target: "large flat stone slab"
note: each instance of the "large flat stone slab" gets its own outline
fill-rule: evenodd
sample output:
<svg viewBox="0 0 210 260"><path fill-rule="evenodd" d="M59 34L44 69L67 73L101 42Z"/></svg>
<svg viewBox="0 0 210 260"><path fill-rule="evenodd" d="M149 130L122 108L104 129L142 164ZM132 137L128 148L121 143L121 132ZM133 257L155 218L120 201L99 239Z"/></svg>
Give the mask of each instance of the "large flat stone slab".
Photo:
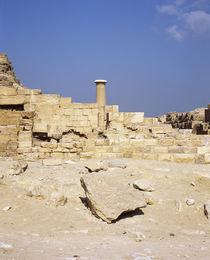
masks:
<svg viewBox="0 0 210 260"><path fill-rule="evenodd" d="M128 185L128 183L115 179L113 180L110 175L106 176L106 174L99 174L93 173L80 179L82 187L84 188L87 199L91 212L96 216L100 218L108 223L110 223L117 219L122 213L131 212L139 208L146 207L146 202L144 197L143 192L133 188L133 187Z"/></svg>

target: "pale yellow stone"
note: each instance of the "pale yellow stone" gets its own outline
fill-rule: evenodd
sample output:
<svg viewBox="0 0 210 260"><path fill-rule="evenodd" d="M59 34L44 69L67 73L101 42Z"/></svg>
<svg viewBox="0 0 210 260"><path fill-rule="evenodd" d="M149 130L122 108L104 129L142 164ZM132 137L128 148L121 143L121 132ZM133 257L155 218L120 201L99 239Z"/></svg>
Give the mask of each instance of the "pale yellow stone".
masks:
<svg viewBox="0 0 210 260"><path fill-rule="evenodd" d="M199 154L203 154L210 153L210 146L203 146L201 147L197 147L197 153Z"/></svg>
<svg viewBox="0 0 210 260"><path fill-rule="evenodd" d="M11 87L1 86L0 89L0 96L16 96L17 94L17 90L13 87Z"/></svg>
<svg viewBox="0 0 210 260"><path fill-rule="evenodd" d="M28 100L27 96L19 95L15 96L16 95L12 96L0 96L0 105L19 105L24 104L28 102Z"/></svg>
<svg viewBox="0 0 210 260"><path fill-rule="evenodd" d="M42 91L39 89L32 89L18 88L17 90L17 94L20 95L38 95L42 94Z"/></svg>
<svg viewBox="0 0 210 260"><path fill-rule="evenodd" d="M208 153L204 155L204 160L206 164L210 164L210 153Z"/></svg>
<svg viewBox="0 0 210 260"><path fill-rule="evenodd" d="M158 155L158 160L163 161L169 161L167 162L173 161L173 155L166 153L161 153L159 154Z"/></svg>
<svg viewBox="0 0 210 260"><path fill-rule="evenodd" d="M190 163L194 163L195 161L195 155L193 154L173 154L173 160L176 162Z"/></svg>
<svg viewBox="0 0 210 260"><path fill-rule="evenodd" d="M64 157L64 153L60 152L53 152L52 154L51 152L51 157L54 158L63 159Z"/></svg>
<svg viewBox="0 0 210 260"><path fill-rule="evenodd" d="M156 146L154 147L153 148L153 152L156 153L168 153L168 147L164 146Z"/></svg>
<svg viewBox="0 0 210 260"><path fill-rule="evenodd" d="M19 140L18 147L21 148L31 148L32 146L32 141L22 141L20 142Z"/></svg>

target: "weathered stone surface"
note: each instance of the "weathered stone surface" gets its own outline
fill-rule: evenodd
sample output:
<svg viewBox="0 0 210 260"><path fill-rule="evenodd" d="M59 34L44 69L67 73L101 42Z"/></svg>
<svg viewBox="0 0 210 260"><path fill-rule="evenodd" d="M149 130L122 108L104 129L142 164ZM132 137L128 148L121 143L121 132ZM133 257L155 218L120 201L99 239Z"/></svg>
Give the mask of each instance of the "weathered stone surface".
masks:
<svg viewBox="0 0 210 260"><path fill-rule="evenodd" d="M109 177L111 176L106 177L100 174L91 174L87 176L80 179L81 183L86 195L89 206L93 214L102 219L108 223L110 223L118 218L122 213L134 211L135 210L146 206L146 202L142 192L137 190L125 183L114 181Z"/></svg>
<svg viewBox="0 0 210 260"><path fill-rule="evenodd" d="M103 162L102 162L98 160L89 160L84 163L85 168L87 168L89 172L98 172L103 170L107 170L107 168L108 167L104 166Z"/></svg>
<svg viewBox="0 0 210 260"><path fill-rule="evenodd" d="M152 185L151 181L150 181L146 179L140 179L135 181L134 180L133 186L134 188L144 191L150 191L148 192L154 191L154 189Z"/></svg>
<svg viewBox="0 0 210 260"><path fill-rule="evenodd" d="M123 169L127 167L126 161L125 163L123 160L111 159L106 159L108 160L104 160L103 163L105 166L112 168L121 168Z"/></svg>
<svg viewBox="0 0 210 260"><path fill-rule="evenodd" d="M28 163L24 161L16 161L16 163L15 161L11 167L10 172L11 175L18 175L24 172L25 172L26 168L27 170L28 164Z"/></svg>
<svg viewBox="0 0 210 260"><path fill-rule="evenodd" d="M46 166L55 166L62 165L63 164L63 160L61 159L44 159L42 162L43 165Z"/></svg>

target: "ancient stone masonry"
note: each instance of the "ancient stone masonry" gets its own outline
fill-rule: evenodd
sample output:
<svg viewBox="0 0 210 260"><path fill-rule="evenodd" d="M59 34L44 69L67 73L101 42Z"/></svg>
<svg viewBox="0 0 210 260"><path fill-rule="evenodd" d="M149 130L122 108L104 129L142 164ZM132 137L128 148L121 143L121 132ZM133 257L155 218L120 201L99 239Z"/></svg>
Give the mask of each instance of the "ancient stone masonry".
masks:
<svg viewBox="0 0 210 260"><path fill-rule="evenodd" d="M106 104L105 86L106 80L96 80L96 103L72 103L71 97L62 97L58 95L50 95L42 94L42 90L36 89L32 90L25 87L16 79L13 69L5 54L0 54L0 152L2 156L12 155L17 159L25 158L32 159L57 158L61 159L92 158L134 158L181 162L202 163L210 163L210 135L193 135L192 130L178 129L173 129L168 120L161 118L162 122L156 118L145 118L143 112L133 113L119 112L118 105L108 106ZM204 110L200 111L197 114L193 113L193 121L204 121ZM209 125L209 106L205 113L205 119ZM173 118L172 113L166 118ZM184 116L189 119L189 114Z"/></svg>
<svg viewBox="0 0 210 260"><path fill-rule="evenodd" d="M170 124L171 124L173 128L186 129L192 129L194 134L210 134L210 110L209 105L207 109L203 108L199 108L189 112L185 113L170 112L165 115L158 117L158 120L163 123Z"/></svg>

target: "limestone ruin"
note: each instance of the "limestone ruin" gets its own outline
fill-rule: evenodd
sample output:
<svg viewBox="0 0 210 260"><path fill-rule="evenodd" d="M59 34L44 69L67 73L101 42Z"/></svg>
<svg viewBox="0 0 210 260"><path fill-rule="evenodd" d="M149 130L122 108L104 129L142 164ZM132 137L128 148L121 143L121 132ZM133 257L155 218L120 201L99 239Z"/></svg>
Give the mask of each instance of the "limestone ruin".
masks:
<svg viewBox="0 0 210 260"><path fill-rule="evenodd" d="M165 121L157 118L145 118L143 112L134 113L120 112L117 105L110 106L106 105L105 87L106 80L95 80L97 88L96 103L73 103L71 97L62 97L58 95L54 95L42 94L41 89L29 89L22 85L15 75L11 63L5 54L0 54L0 152L1 156L12 156L16 159L20 159L24 158L31 159L60 158L58 159L87 158L123 158L146 159L166 161L181 162L202 163L206 164L210 163L210 135L197 135L193 134L191 129L179 129L179 128L193 128L193 125L199 125L206 134L210 133L209 127L210 123L210 104L205 111L205 116L198 112L197 117L187 114L178 116L179 119L188 118L187 123L183 121L182 126L180 127L179 122L174 123L172 119L177 117L173 114L167 115ZM194 120L189 121L189 117ZM166 121L171 124L165 124Z"/></svg>

